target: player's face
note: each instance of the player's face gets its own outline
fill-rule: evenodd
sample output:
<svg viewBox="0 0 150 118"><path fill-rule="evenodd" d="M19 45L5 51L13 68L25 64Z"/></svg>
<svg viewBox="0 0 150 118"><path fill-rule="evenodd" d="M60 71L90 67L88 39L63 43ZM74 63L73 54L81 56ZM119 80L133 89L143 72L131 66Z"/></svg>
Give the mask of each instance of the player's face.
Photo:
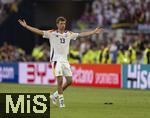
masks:
<svg viewBox="0 0 150 118"><path fill-rule="evenodd" d="M59 30L65 30L66 24L66 22L64 21L59 21L59 23L57 23L57 26Z"/></svg>

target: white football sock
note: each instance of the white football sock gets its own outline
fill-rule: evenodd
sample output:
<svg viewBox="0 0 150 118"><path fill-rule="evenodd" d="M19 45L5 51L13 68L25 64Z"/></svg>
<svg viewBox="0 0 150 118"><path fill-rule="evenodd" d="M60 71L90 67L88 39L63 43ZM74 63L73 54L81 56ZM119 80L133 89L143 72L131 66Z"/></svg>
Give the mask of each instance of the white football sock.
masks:
<svg viewBox="0 0 150 118"><path fill-rule="evenodd" d="M57 91L53 93L53 95L57 100L58 96L58 91Z"/></svg>
<svg viewBox="0 0 150 118"><path fill-rule="evenodd" d="M63 94L59 94L58 97L59 97L59 101L60 105L64 105L64 99Z"/></svg>

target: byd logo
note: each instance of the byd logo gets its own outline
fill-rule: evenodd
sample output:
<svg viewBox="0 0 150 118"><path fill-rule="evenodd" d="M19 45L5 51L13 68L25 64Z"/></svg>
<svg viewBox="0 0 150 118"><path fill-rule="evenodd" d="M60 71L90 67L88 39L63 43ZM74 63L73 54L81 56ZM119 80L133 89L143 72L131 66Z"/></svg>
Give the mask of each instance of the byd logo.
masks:
<svg viewBox="0 0 150 118"><path fill-rule="evenodd" d="M50 85L55 85L56 83L56 79L54 77L51 65L50 63L20 63L19 66L19 83L34 84Z"/></svg>

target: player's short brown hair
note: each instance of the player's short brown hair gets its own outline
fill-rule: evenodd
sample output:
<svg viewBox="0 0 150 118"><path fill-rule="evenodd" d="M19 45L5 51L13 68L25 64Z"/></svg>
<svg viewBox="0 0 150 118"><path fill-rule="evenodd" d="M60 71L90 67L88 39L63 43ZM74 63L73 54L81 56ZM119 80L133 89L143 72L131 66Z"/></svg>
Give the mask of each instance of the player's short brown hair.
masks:
<svg viewBox="0 0 150 118"><path fill-rule="evenodd" d="M61 21L65 21L66 22L67 21L66 18L65 18L61 16L56 19L56 24L60 22Z"/></svg>

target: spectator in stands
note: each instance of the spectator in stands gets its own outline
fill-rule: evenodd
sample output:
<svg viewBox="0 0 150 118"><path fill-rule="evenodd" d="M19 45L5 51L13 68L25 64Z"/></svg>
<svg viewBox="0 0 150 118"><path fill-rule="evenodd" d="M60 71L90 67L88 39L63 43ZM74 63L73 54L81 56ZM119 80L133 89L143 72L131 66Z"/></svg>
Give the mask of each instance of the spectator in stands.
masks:
<svg viewBox="0 0 150 118"><path fill-rule="evenodd" d="M129 60L130 65L131 64L135 64L137 59L137 55L136 57L137 53L136 50L137 46L137 42L134 40L132 41L131 42L128 50Z"/></svg>
<svg viewBox="0 0 150 118"><path fill-rule="evenodd" d="M129 64L129 58L128 53L126 49L123 44L120 44L118 48L117 58L116 56L117 59L116 60L117 65L118 64Z"/></svg>
<svg viewBox="0 0 150 118"><path fill-rule="evenodd" d="M104 41L105 42L101 42L101 44L99 52L99 63L102 64L111 64L111 60L112 62L110 55L110 44L109 46L108 42Z"/></svg>
<svg viewBox="0 0 150 118"><path fill-rule="evenodd" d="M148 40L147 39L144 43L144 47L143 58L144 64L150 64L150 41Z"/></svg>
<svg viewBox="0 0 150 118"><path fill-rule="evenodd" d="M73 64L81 63L81 58L79 53L79 49L78 45L72 45L70 48L69 61L72 65Z"/></svg>

